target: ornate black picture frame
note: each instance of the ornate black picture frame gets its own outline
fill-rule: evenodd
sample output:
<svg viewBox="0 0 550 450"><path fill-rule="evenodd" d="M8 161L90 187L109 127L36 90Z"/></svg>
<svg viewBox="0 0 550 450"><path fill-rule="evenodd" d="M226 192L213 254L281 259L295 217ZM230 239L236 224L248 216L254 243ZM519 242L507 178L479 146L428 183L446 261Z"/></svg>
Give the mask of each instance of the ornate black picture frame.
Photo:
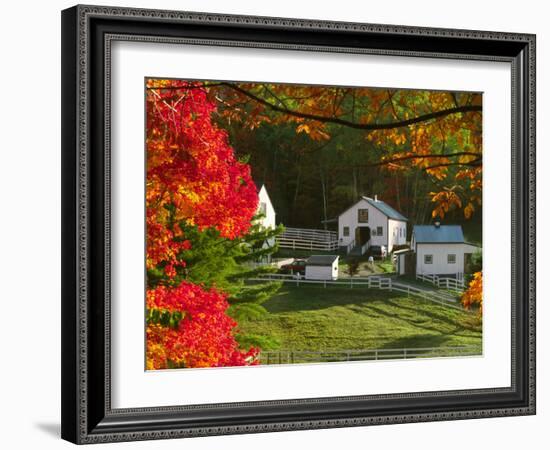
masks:
<svg viewBox="0 0 550 450"><path fill-rule="evenodd" d="M76 6L62 12L62 399L62 438L75 443L89 443L370 425L535 414L535 35L524 34L317 21L89 6ZM287 49L509 62L512 68L512 321L512 386L502 388L285 400L204 405L115 409L111 408L110 297L110 116L110 44L116 40L138 40L163 43L189 42L244 47Z"/></svg>

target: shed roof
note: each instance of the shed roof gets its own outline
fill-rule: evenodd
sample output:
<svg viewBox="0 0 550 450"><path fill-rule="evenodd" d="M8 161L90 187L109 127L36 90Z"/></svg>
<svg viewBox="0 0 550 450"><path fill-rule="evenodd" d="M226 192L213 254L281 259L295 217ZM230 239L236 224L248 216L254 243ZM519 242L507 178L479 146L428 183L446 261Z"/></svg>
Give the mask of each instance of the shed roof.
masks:
<svg viewBox="0 0 550 450"><path fill-rule="evenodd" d="M413 228L413 232L414 238L417 243L464 243L464 238L462 228L460 225L415 225Z"/></svg>
<svg viewBox="0 0 550 450"><path fill-rule="evenodd" d="M340 257L337 255L311 255L306 261L306 265L315 266L329 266L333 264Z"/></svg>
<svg viewBox="0 0 550 450"><path fill-rule="evenodd" d="M396 255L411 253L413 252L413 250L409 248L404 248L406 249L397 250L393 251L393 254Z"/></svg>
<svg viewBox="0 0 550 450"><path fill-rule="evenodd" d="M391 219L403 221L408 221L408 219L392 207L383 201L376 199L376 200L366 196L362 196L362 198L344 211L338 216L340 216L356 206L360 202L364 200L370 205L376 208L389 218Z"/></svg>
<svg viewBox="0 0 550 450"><path fill-rule="evenodd" d="M363 197L369 204L378 209L384 214L391 219L403 221L407 221L407 218L400 213L392 207L383 201L382 200L374 199L367 197Z"/></svg>

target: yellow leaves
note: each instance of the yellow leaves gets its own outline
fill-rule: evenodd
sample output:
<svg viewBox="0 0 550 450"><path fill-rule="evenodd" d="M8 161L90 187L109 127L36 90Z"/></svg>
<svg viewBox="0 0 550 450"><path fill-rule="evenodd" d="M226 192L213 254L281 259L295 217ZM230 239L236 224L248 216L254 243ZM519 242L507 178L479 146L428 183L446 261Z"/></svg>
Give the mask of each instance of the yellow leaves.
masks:
<svg viewBox="0 0 550 450"><path fill-rule="evenodd" d="M458 208L458 209L462 208L463 202L457 193L451 190L445 190L440 192L429 192L432 197L431 201L436 204L432 212L432 218L439 218L443 219L447 213L453 209ZM474 202L481 206L481 198L477 195L471 195L469 198L467 203L463 210L464 215L466 219L470 219L473 215L475 211L475 207Z"/></svg>
<svg viewBox="0 0 550 450"><path fill-rule="evenodd" d="M472 279L469 284L468 289L462 294L461 301L463 305L466 309L470 309L473 305L477 304L479 307L479 314L481 317L482 311L483 295L483 291L482 272L475 272Z"/></svg>
<svg viewBox="0 0 550 450"><path fill-rule="evenodd" d="M447 167L443 167L439 166L441 167L429 167L426 169L426 173L427 173L435 178L440 181L446 178L447 174Z"/></svg>
<svg viewBox="0 0 550 450"><path fill-rule="evenodd" d="M394 143L397 145L405 144L407 141L407 136L404 134L406 133L398 133L400 134L396 134L394 138Z"/></svg>
<svg viewBox="0 0 550 450"><path fill-rule="evenodd" d="M304 133L308 135L312 139L317 141L326 140L330 139L330 135L325 131L324 125L319 122L315 122L311 121L313 122L303 123L299 124L296 128L296 133Z"/></svg>
<svg viewBox="0 0 550 450"><path fill-rule="evenodd" d="M432 202L437 203L432 212L432 217L435 218L439 216L442 220L445 216L452 208L456 207L461 208L462 206L462 202L460 198L454 191L450 190L447 190L436 193L434 192L429 193L432 197Z"/></svg>

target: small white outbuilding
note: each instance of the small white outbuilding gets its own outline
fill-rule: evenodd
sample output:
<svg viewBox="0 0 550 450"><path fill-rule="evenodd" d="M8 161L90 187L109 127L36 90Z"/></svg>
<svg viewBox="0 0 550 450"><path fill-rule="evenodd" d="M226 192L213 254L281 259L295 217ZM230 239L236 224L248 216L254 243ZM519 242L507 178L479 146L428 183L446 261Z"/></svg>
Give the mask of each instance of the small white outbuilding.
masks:
<svg viewBox="0 0 550 450"><path fill-rule="evenodd" d="M267 191L265 184L260 184L262 185L257 185L258 191L258 213L263 214L260 223L264 229L275 229L276 225L276 213L273 205ZM268 242L269 246L273 246L275 242L275 238L271 238Z"/></svg>
<svg viewBox="0 0 550 450"><path fill-rule="evenodd" d="M415 271L417 275L450 275L459 278L465 273L465 262L468 256L481 249L473 244L465 242L461 225L442 225L437 222L433 225L414 225L413 230L411 244L411 249L415 252L416 258Z"/></svg>
<svg viewBox="0 0 550 450"><path fill-rule="evenodd" d="M306 261L305 278L312 280L338 280L338 268L339 256L335 255L311 255Z"/></svg>

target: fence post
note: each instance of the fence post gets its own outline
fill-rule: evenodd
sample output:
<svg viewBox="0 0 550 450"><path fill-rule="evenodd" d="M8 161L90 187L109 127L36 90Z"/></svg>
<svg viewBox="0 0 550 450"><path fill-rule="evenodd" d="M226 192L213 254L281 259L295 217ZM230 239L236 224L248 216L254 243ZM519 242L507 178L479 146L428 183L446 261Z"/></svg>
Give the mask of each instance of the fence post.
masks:
<svg viewBox="0 0 550 450"><path fill-rule="evenodd" d="M327 284L326 285L326 280L324 280L324 288L326 288Z"/></svg>
<svg viewBox="0 0 550 450"><path fill-rule="evenodd" d="M404 359L407 359L407 349L404 349Z"/></svg>

